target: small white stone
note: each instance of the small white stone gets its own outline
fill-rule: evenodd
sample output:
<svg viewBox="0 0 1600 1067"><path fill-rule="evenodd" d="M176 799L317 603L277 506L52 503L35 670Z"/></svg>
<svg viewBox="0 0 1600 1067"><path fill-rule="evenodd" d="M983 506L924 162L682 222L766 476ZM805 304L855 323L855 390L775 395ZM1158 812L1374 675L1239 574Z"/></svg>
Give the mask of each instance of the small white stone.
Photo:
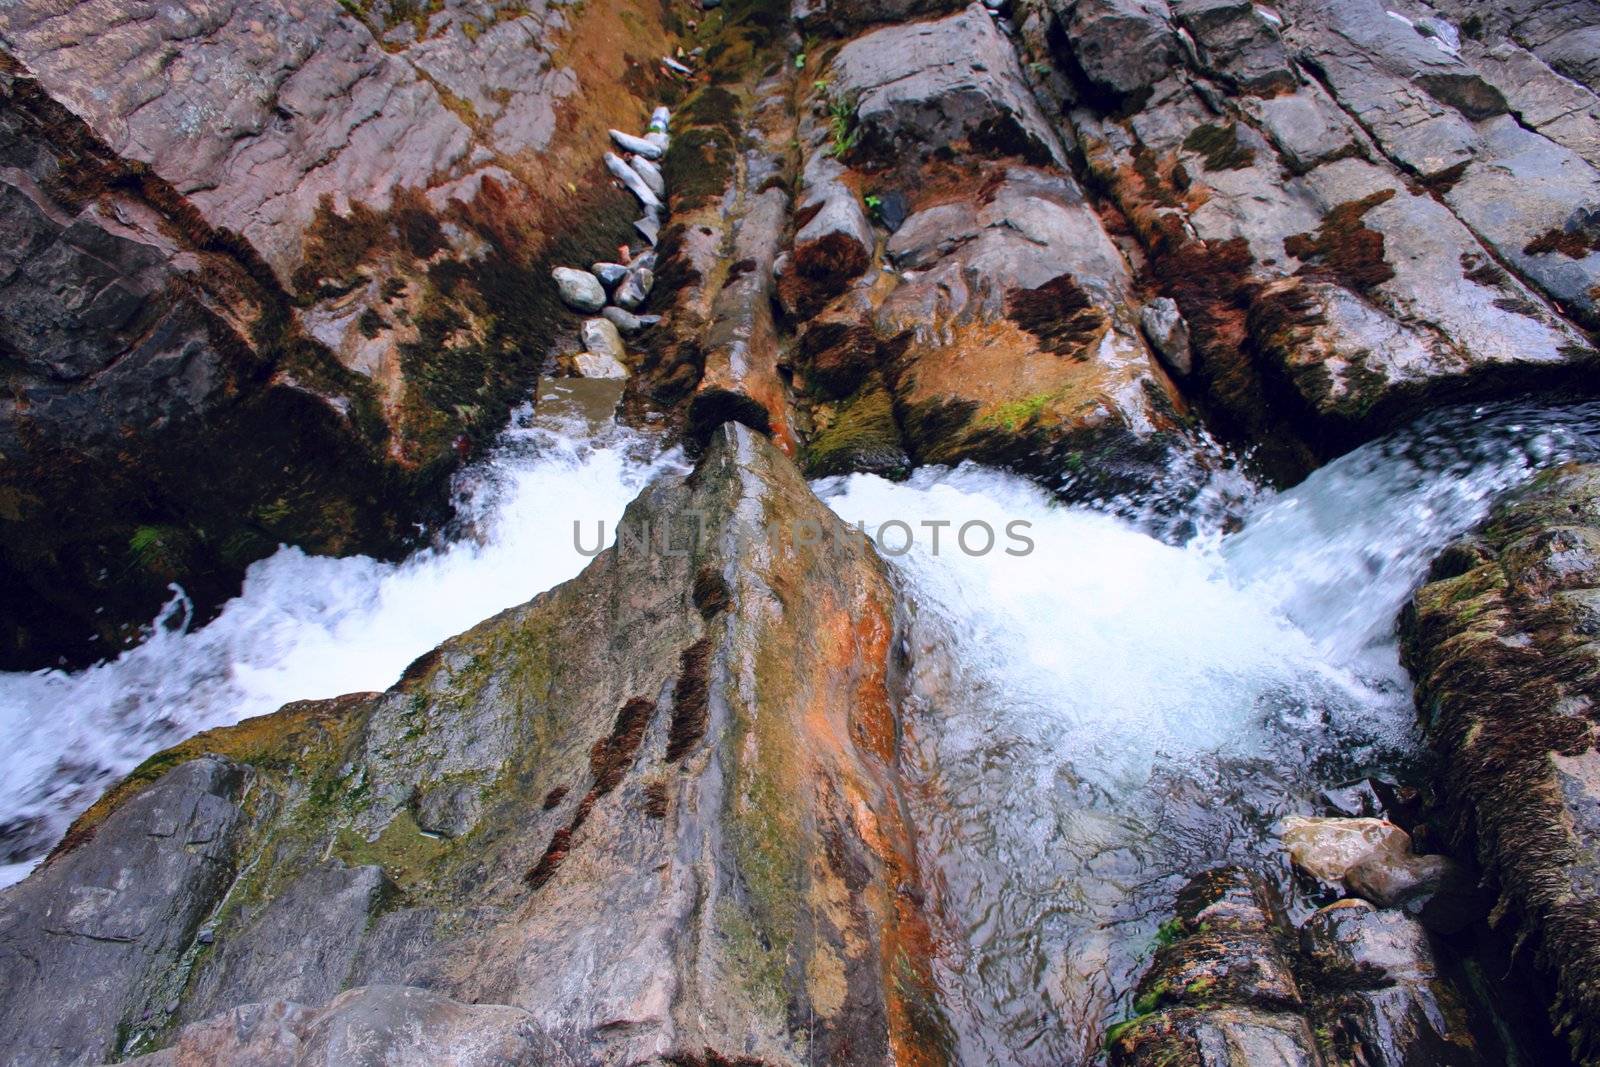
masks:
<svg viewBox="0 0 1600 1067"><path fill-rule="evenodd" d="M604 317L587 319L583 323L580 330L581 341L588 352L597 356L607 356L619 362L625 358L626 352L622 338L615 324Z"/></svg>
<svg viewBox="0 0 1600 1067"><path fill-rule="evenodd" d="M657 144L649 140L632 135L612 128L609 133L615 143L625 151L632 152L652 160L660 160L665 153L665 144Z"/></svg>
<svg viewBox="0 0 1600 1067"><path fill-rule="evenodd" d="M627 369L612 357L585 351L577 356L575 362L579 374L586 378L621 379L627 376Z"/></svg>
<svg viewBox="0 0 1600 1067"><path fill-rule="evenodd" d="M606 304L606 292L599 279L588 272L568 267L557 267L551 272L561 299L576 310L593 312L601 309Z"/></svg>

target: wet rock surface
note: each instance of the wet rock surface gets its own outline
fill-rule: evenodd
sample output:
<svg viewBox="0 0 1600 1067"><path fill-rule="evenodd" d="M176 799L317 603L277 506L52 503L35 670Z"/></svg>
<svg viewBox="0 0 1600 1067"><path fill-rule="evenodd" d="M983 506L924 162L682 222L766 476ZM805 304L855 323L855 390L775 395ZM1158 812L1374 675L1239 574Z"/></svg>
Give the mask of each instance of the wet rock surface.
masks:
<svg viewBox="0 0 1600 1067"><path fill-rule="evenodd" d="M1482 866L1498 899L1493 920L1515 932L1527 962L1557 989L1550 1011L1552 1025L1569 1039L1578 1060L1596 1056L1594 926L1600 901L1595 895L1593 741L1589 689L1595 675L1593 589L1600 577L1595 550L1600 524L1600 472L1580 465L1549 472L1494 512L1479 531L1443 552L1409 610L1402 633L1430 742L1442 757L1438 788L1453 845Z"/></svg>
<svg viewBox="0 0 1600 1067"><path fill-rule="evenodd" d="M896 706L890 682L895 600L882 562L812 495L792 463L757 433L734 423L715 432L695 473L654 483L629 510L625 525L665 532L677 550L624 542L604 553L577 579L481 625L419 660L391 692L305 705L199 737L149 763L82 820L56 857L0 903L0 949L27 979L0 990L8 1063L87 1062L160 1048L150 1062L386 1062L382 1048L415 1059L449 1047L467 1062L593 1063L619 1058L778 1063L936 1062L939 1021L911 842L897 801ZM819 530L770 544L765 524Z"/></svg>
<svg viewBox="0 0 1600 1067"><path fill-rule="evenodd" d="M1286 920L1273 890L1258 876L1241 868L1220 868L1196 877L1179 895L1175 916L1162 930L1162 942L1136 991L1133 1016L1108 1032L1107 1045L1113 1065L1191 1064L1224 1067L1345 1063L1471 1065L1492 1062L1478 1050L1460 994L1440 973L1426 928L1397 910L1381 910L1365 900L1347 899L1317 910L1295 931Z"/></svg>
<svg viewBox="0 0 1600 1067"><path fill-rule="evenodd" d="M507 410L526 399L562 313L538 285L557 255L587 263L629 230L625 195L603 183L599 153L581 152L645 107L628 51L657 47L662 15L620 2L603 10L492 2L431 5L293 0L289 3L17 4L0 13L0 44L6 52L5 164L27 178L6 184L14 257L8 277L7 401L0 413L0 578L32 593L0 607L0 662L13 669L105 656L137 640L179 582L204 618L236 590L243 567L287 542L317 553L398 555L414 544L416 527L446 518L450 470L500 429ZM586 57L581 70L559 58L567 47Z"/></svg>
<svg viewBox="0 0 1600 1067"><path fill-rule="evenodd" d="M686 445L698 468L646 488L620 541L579 577L418 659L393 690L304 705L196 738L139 769L80 821L51 862L0 901L0 1036L5 1062L286 1063L939 1063L953 1057L936 939L901 793L897 590L881 560L814 497L802 479L977 461L1023 472L1066 499L1107 498L1159 484L1203 431L1215 431L1283 482L1437 402L1554 387L1595 388L1600 141L1593 17L1583 5L1253 4L1222 0L815 0L675 6L300 1L118 8L29 0L0 12L2 213L12 238L0 339L14 400L0 407L0 453L36 461L0 475L0 575L50 606L0 633L18 649L54 649L91 607L92 572L143 571L137 598L98 639L113 648L173 579L214 603L243 565L285 540L319 551L394 554L406 546L401 512L435 517L451 467L493 432L541 371L626 380L621 417ZM1472 936L1486 917L1474 859L1501 897L1489 920L1515 936L1555 995L1551 1023L1593 1060L1590 692L1592 472L1565 472L1445 554L1407 624L1457 855L1388 821L1376 789L1344 791L1340 819L1299 820L1285 844L1326 905L1294 929L1265 878L1239 868L1205 873L1183 891L1107 1054L1122 1064L1485 1063L1435 944ZM105 470L93 448L109 439L153 441L176 474L164 482L136 462L88 519L48 507ZM247 516L226 530L169 498L234 482L206 507ZM87 550L60 554L38 531L62 528ZM1065 988L1090 957L1038 979Z"/></svg>

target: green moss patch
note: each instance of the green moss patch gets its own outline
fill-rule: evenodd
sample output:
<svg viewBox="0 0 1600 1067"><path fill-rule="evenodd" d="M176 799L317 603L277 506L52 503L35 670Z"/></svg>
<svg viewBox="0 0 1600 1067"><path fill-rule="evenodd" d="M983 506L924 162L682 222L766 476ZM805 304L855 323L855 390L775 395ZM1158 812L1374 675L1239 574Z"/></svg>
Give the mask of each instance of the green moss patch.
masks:
<svg viewBox="0 0 1600 1067"><path fill-rule="evenodd" d="M873 375L859 391L835 410L832 422L808 444L805 454L805 467L808 478L863 471L901 479L909 473L910 465L895 418L892 398L877 375Z"/></svg>
<svg viewBox="0 0 1600 1067"><path fill-rule="evenodd" d="M1183 147L1202 156L1204 169L1209 171L1243 169L1254 163L1254 150L1239 143L1237 123L1230 122L1224 125L1204 124L1189 133L1183 143Z"/></svg>

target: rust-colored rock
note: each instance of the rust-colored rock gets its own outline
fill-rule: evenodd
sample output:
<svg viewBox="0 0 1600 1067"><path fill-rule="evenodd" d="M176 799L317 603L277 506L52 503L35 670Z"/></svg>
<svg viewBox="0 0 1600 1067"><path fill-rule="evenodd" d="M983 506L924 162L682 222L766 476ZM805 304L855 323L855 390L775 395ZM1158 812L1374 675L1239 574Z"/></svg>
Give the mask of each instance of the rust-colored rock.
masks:
<svg viewBox="0 0 1600 1067"><path fill-rule="evenodd" d="M159 1049L151 1064L185 1063L208 1048L239 1063L274 1063L262 1048L320 1048L331 1027L372 1026L389 1044L423 1055L435 1017L466 1044L563 1064L664 1057L669 1062L942 1063L931 942L909 830L899 800L896 697L891 683L895 590L869 543L820 504L791 462L759 434L735 423L715 429L695 473L650 485L623 521L669 529L683 556L621 541L573 580L448 642L390 693L301 706L194 739L141 771L0 907L0 952L41 976L0 989L0 1029L10 1056L94 1060ZM202 771L219 781L205 817L221 826L202 857L185 852L185 838L137 836L151 870L170 865L180 882L146 885L147 937L109 951L84 938L114 931L133 896L96 895L94 878L122 854L141 814ZM106 992L92 1015L51 1016L40 1005L86 951L97 956ZM48 916L63 894L80 901L73 931L57 931ZM227 896L201 941L196 909ZM249 777L253 818L240 812L237 783ZM428 813L456 812L447 830ZM184 888L203 873L205 894ZM381 1021L361 1014L381 1002Z"/></svg>

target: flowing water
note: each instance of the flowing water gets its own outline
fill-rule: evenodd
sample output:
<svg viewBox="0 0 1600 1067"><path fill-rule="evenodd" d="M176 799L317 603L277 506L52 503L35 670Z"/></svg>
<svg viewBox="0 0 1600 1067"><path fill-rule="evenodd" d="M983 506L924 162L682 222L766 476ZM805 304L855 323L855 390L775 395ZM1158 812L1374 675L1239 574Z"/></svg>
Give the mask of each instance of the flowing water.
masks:
<svg viewBox="0 0 1600 1067"><path fill-rule="evenodd" d="M573 522L615 524L625 506L658 471L679 464L677 452L661 456L651 441L608 422L619 391L615 382L548 382L538 405L518 412L491 455L465 472L457 485L457 519L436 545L397 565L361 557L325 558L286 548L249 568L242 592L210 624L192 631L181 625L187 604L177 595L149 640L117 659L82 671L0 674L0 887L24 876L82 808L145 757L191 734L275 710L288 701L388 688L411 661L441 641L578 573L588 560L573 548Z"/></svg>
<svg viewBox="0 0 1600 1067"><path fill-rule="evenodd" d="M1176 892L1190 874L1230 860L1284 869L1271 829L1285 813L1311 813L1318 789L1378 769L1398 769L1418 752L1409 683L1397 659L1395 618L1438 549L1482 518L1496 494L1556 460L1600 457L1600 406L1556 411L1510 408L1448 411L1336 460L1287 493L1239 491L1226 475L1196 500L1191 518L1200 533L1181 547L1159 541L1146 526L1111 516L1138 508L1062 508L1025 480L988 469L922 470L901 485L861 474L817 486L841 518L864 524L985 521L997 530L1024 519L1035 548L1030 554L969 556L947 539L936 556L926 536L896 561L908 594L910 799L944 931L942 973L964 1062L1063 1063L1093 1060L1103 1023L1120 1015Z"/></svg>
<svg viewBox="0 0 1600 1067"><path fill-rule="evenodd" d="M1495 494L1559 459L1600 457L1598 406L1449 410L1337 460L1284 494L1257 489L1235 472L1215 470L1175 524L1171 500L1120 500L1101 507L1061 507L1026 480L983 468L924 469L900 485L863 475L817 483L830 505L849 522L987 521L996 531L1024 519L1033 551L967 556L948 533L937 554L924 536L894 562L905 590L912 667L907 700L911 797L945 941L941 975L967 1062L1077 1062L1092 1058L1100 1024L1122 1010L1158 923L1187 874L1230 859L1277 865L1270 827L1288 811L1309 811L1316 789L1372 769L1401 767L1417 750L1408 684L1397 660L1393 620L1438 548L1482 517ZM590 418L578 409L590 384L552 384L537 409L520 413L493 454L461 478L458 521L433 547L396 566L365 559L317 559L288 548L250 568L242 594L200 630L160 627L144 646L85 672L0 675L0 846L0 884L22 876L81 808L142 758L184 736L302 699L387 687L411 660L449 636L578 572L587 560L572 547L572 521L614 520L651 476L682 467L681 457L592 416L616 395L589 396Z"/></svg>

